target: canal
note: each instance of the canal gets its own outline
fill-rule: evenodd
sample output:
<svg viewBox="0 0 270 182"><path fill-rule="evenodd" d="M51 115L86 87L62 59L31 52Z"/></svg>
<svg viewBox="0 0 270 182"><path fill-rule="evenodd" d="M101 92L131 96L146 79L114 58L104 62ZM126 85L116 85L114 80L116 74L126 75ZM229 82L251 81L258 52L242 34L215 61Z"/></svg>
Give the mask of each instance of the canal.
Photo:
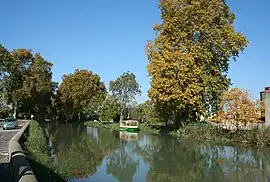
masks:
<svg viewBox="0 0 270 182"><path fill-rule="evenodd" d="M128 182L132 181L139 182L162 182L197 181L218 182L239 181L243 182L254 181L270 181L270 152L266 149L257 149L240 145L224 145L207 142L203 142L187 140L180 141L171 136L153 135L149 135L144 133L134 134L112 131L107 129L87 127L81 124L49 124L47 127L53 150L52 154L56 164L70 175L72 182L96 181L99 182L115 182L119 181Z"/></svg>

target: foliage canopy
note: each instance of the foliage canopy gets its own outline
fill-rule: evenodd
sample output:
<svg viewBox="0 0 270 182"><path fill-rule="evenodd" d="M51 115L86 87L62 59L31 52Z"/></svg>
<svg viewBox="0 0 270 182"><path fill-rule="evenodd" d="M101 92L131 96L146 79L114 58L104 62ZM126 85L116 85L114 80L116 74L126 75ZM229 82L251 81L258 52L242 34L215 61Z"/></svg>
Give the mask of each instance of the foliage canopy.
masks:
<svg viewBox="0 0 270 182"><path fill-rule="evenodd" d="M148 41L147 46L147 55L149 60L148 71L151 78L151 87L149 91L149 97L160 106L164 105L168 106L171 111L171 115L175 116L175 118L184 118L184 120L194 120L201 114L216 111L221 94L229 88L230 80L227 76L229 66L229 62L231 58L235 59L239 54L247 46L248 42L245 36L235 30L233 26L235 16L230 10L226 3L222 0L166 0L160 2L160 6L162 23L154 26L157 35L154 41Z"/></svg>
<svg viewBox="0 0 270 182"><path fill-rule="evenodd" d="M141 94L141 91L139 85L136 80L136 76L132 73L128 72L124 72L123 74L119 76L116 80L112 81L110 81L109 89L116 98L119 104L120 108L120 113L121 117L120 120L122 118L123 112L124 109L127 108L128 104L132 102L137 94Z"/></svg>

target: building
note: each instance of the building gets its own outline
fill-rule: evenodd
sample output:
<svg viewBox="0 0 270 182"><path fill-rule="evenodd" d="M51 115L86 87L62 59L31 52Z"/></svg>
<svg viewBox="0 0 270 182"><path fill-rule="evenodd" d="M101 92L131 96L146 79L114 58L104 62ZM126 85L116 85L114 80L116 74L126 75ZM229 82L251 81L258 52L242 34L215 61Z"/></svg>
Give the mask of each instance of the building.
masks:
<svg viewBox="0 0 270 182"><path fill-rule="evenodd" d="M270 125L270 87L265 87L264 91L261 91L260 94L260 100L264 102L265 109L264 109L262 116L263 116L265 117L261 118L265 120L265 124L268 125Z"/></svg>

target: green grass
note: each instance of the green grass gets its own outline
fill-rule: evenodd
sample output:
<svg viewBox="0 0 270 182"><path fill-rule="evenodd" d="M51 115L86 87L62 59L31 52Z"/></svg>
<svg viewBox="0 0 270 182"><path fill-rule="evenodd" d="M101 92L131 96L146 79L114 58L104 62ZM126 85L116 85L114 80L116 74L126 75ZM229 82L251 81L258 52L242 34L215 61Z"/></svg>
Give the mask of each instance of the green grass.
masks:
<svg viewBox="0 0 270 182"><path fill-rule="evenodd" d="M49 154L49 152L48 141L44 132L42 128L40 127L38 122L33 120L34 121L31 121L27 130L27 136L21 139L23 141L20 141L29 159L30 164L33 169L33 171L39 181L43 182L48 181L65 181L69 178L68 177L64 171L56 166L53 162Z"/></svg>

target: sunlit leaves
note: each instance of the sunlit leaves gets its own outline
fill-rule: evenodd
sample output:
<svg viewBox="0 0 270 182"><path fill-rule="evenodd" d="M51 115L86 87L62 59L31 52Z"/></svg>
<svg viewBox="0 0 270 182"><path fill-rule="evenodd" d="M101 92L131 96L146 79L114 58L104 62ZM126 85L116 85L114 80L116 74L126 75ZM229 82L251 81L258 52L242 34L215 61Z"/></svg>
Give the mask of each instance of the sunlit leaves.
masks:
<svg viewBox="0 0 270 182"><path fill-rule="evenodd" d="M238 125L246 125L246 124L259 122L259 120L261 117L261 110L262 104L258 104L252 100L250 95L248 91L246 90L241 90L237 88L233 88L223 94L221 98L220 106L217 118L218 121L223 122L227 122L234 125L238 128Z"/></svg>
<svg viewBox="0 0 270 182"><path fill-rule="evenodd" d="M100 104L104 98L105 97L97 97L106 93L106 91L105 86L103 82L101 82L99 75L93 73L93 72L86 70L76 70L75 73L63 76L63 80L59 88L59 94L61 102L63 103L66 108L75 112L76 113L82 113L86 110L84 108L89 106L89 102L90 104L92 102L94 98L100 98Z"/></svg>
<svg viewBox="0 0 270 182"><path fill-rule="evenodd" d="M214 112L217 110L217 106L221 94L229 88L230 81L226 74L229 68L229 62L231 58L235 59L239 54L247 46L248 40L240 33L235 31L233 25L235 17L223 0L196 0L192 1L186 0L166 0L160 2L160 6L162 23L154 26L157 36L153 41L148 41L146 50L149 61L148 68L148 72L151 79L151 87L149 91L149 97L157 103L168 105L170 102L171 115L181 115L185 114L188 120L192 116ZM186 115L187 111L190 114Z"/></svg>
<svg viewBox="0 0 270 182"><path fill-rule="evenodd" d="M141 93L141 91L139 85L136 80L136 76L132 73L128 72L126 72L121 75L115 80L110 82L109 90L112 92L113 96L115 96L120 106L121 115L122 117L123 111L126 107L127 109L128 104L132 102L135 98L135 96Z"/></svg>

